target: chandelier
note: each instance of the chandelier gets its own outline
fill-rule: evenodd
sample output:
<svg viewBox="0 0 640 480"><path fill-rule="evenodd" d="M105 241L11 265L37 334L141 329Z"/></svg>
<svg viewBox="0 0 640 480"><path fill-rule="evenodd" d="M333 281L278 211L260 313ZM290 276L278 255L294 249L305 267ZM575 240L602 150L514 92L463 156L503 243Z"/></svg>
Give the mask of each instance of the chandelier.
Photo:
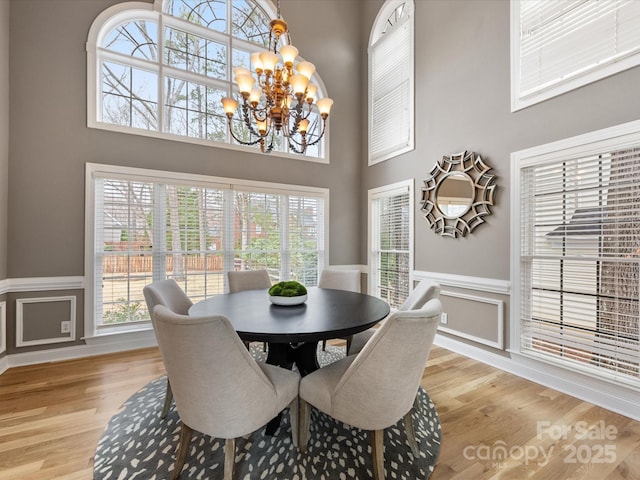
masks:
<svg viewBox="0 0 640 480"><path fill-rule="evenodd" d="M229 131L234 140L243 145L255 145L259 143L262 153L270 153L278 142L286 142L291 151L301 154L310 146L316 145L323 137L333 100L327 97L316 100L317 85L309 82L316 69L312 63L304 61L293 64L298 55L298 49L291 45L287 24L280 16L279 0L277 6L277 18L270 21L270 29L268 50L250 54L254 72L242 67L235 67L233 72L242 100L239 113L247 133L246 138L240 137L233 129L233 118L240 102L230 97L222 98L222 105L228 120ZM288 42L279 48L277 47L285 34Z"/></svg>

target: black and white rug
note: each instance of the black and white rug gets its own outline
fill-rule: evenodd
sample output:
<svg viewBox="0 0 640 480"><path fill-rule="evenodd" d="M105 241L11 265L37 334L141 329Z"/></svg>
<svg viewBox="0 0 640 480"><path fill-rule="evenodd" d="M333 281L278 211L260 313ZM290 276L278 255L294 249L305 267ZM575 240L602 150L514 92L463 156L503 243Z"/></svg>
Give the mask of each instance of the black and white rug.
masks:
<svg viewBox="0 0 640 480"><path fill-rule="evenodd" d="M307 452L302 454L292 445L288 411L283 415L281 426L273 437L266 436L263 428L246 437L237 439L234 478L245 480L300 480L373 479L372 457L369 433L336 421L329 416L312 409L310 434ZM180 429L179 417L174 404L165 420L158 418L164 398L166 379L162 377L151 382L127 400L121 412L112 417L97 447L94 462L94 480L167 480L173 470ZM406 438L402 420L385 430L385 450L384 454L386 478L410 480L427 479L433 470L440 449L441 427L434 405L424 390L420 388L415 406L414 422L420 455L414 458ZM223 478L224 453L224 441L194 432L190 452L180 479L217 480ZM326 352L318 351L320 365L325 365L344 356L344 349L328 346ZM258 359L265 359L260 345L253 344L251 350Z"/></svg>

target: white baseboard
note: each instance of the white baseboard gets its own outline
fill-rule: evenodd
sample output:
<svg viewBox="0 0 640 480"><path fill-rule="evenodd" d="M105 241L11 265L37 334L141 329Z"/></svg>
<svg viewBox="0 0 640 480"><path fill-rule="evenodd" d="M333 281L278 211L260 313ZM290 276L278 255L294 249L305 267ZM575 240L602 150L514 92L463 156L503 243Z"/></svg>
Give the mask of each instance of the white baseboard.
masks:
<svg viewBox="0 0 640 480"><path fill-rule="evenodd" d="M102 337L95 337L91 339L89 344L83 345L76 345L67 347L12 354L0 359L0 373L9 368L13 367L60 361L93 356L139 349L156 346L157 342L153 330L146 330ZM2 360L6 360L7 364L6 368L2 370Z"/></svg>
<svg viewBox="0 0 640 480"><path fill-rule="evenodd" d="M501 355L437 334L434 344L473 359L510 373L620 414L640 422L640 396L636 390L593 378L581 373L553 366L512 353L508 356Z"/></svg>
<svg viewBox="0 0 640 480"><path fill-rule="evenodd" d="M4 373L5 371L9 369L9 361L7 356L3 356L5 357L0 358L0 375Z"/></svg>

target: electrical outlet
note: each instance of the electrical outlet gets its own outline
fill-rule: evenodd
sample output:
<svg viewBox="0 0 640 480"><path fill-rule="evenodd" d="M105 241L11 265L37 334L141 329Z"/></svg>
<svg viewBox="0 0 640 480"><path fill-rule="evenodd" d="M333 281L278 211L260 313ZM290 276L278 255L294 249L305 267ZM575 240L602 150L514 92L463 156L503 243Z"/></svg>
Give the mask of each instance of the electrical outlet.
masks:
<svg viewBox="0 0 640 480"><path fill-rule="evenodd" d="M61 333L70 333L70 329L71 325L69 324L72 322L68 321L62 321L61 324Z"/></svg>
<svg viewBox="0 0 640 480"><path fill-rule="evenodd" d="M446 325L448 322L448 316L446 312L442 312L441 315L441 324L442 324Z"/></svg>

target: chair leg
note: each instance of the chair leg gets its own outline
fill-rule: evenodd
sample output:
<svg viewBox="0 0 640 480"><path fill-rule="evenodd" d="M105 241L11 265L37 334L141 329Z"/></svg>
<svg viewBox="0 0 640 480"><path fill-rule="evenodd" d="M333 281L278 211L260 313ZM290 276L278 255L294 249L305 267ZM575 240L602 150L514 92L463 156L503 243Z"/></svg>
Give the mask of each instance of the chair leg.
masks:
<svg viewBox="0 0 640 480"><path fill-rule="evenodd" d="M310 412L311 408L310 404L301 398L299 400L299 408L298 431L298 449L302 452L306 452L309 434L310 418Z"/></svg>
<svg viewBox="0 0 640 480"><path fill-rule="evenodd" d="M409 444L413 454L416 459L419 455L419 451L417 443L413 421L413 407L404 417L404 422L405 430Z"/></svg>
<svg viewBox="0 0 640 480"><path fill-rule="evenodd" d="M167 378L166 392L165 397L164 403L160 416L161 420L162 419L166 418L167 415L172 403L173 397L172 391L169 379Z"/></svg>
<svg viewBox="0 0 640 480"><path fill-rule="evenodd" d="M385 480L384 467L384 430L374 430L372 433L372 444L373 460L374 480Z"/></svg>
<svg viewBox="0 0 640 480"><path fill-rule="evenodd" d="M346 338L346 354L349 355L350 353L353 336L350 336Z"/></svg>
<svg viewBox="0 0 640 480"><path fill-rule="evenodd" d="M180 435L178 451L174 468L173 474L171 478L173 480L178 479L180 475L186 459L189 449L190 442L192 437L193 431L190 427L183 423L182 423Z"/></svg>
<svg viewBox="0 0 640 480"><path fill-rule="evenodd" d="M322 343L322 351L326 351L326 345L327 341L325 340L323 340Z"/></svg>
<svg viewBox="0 0 640 480"><path fill-rule="evenodd" d="M234 463L235 459L235 438L226 439L225 446L224 474L224 480L232 480L233 476Z"/></svg>
<svg viewBox="0 0 640 480"><path fill-rule="evenodd" d="M289 405L290 418L291 430L292 442L294 447L298 448L299 442L299 400L297 396L295 397Z"/></svg>
<svg viewBox="0 0 640 480"><path fill-rule="evenodd" d="M267 342L263 342L263 352L267 352Z"/></svg>

